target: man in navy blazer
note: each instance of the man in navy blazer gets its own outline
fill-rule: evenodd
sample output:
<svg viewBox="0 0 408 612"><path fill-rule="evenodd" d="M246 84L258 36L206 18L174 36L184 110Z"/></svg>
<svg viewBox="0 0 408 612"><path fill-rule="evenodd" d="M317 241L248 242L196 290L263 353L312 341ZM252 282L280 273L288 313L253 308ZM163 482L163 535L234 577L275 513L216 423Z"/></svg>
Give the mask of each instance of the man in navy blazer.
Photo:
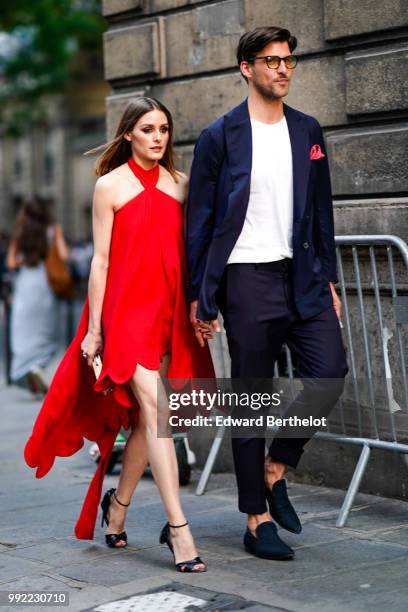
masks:
<svg viewBox="0 0 408 612"><path fill-rule="evenodd" d="M231 378L251 378L274 377L274 364L285 342L295 359L298 376L306 380L330 380L331 384L315 396L320 414L327 414L341 394L347 369L339 322L341 304L334 286L337 281L331 189L328 162L321 128L317 120L284 104L297 58L293 54L297 41L288 30L275 27L260 27L241 36L237 51L238 66L249 87L249 98L203 130L196 144L191 172L186 234L189 281L190 317L200 345L221 329L216 317L222 312L231 358ZM275 437L265 458L265 440L261 437L243 437L232 439L240 511L248 514L248 524L244 539L245 548L255 556L271 559L293 559L294 551L280 539L271 517L283 528L299 534L302 525L287 495L284 476L287 466L296 467L308 438ZM291 407L292 415L306 402L307 389L300 393Z"/></svg>

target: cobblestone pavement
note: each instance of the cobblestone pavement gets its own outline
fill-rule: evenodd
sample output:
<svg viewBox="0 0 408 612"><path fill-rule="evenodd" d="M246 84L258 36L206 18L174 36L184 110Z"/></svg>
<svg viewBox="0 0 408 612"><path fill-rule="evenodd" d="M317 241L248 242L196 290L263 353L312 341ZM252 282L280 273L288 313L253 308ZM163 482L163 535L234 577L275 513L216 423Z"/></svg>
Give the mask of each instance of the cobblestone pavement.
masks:
<svg viewBox="0 0 408 612"><path fill-rule="evenodd" d="M104 545L103 530L97 527L95 541L77 541L73 535L73 529L94 465L88 456L89 442L76 456L58 460L51 473L41 480L36 480L33 472L23 463L22 450L40 405L20 389L3 387L0 391L1 418L0 437L1 484L0 563L0 590L67 591L70 597L68 610L152 610L156 611L207 610L237 610L338 611L406 610L408 597L408 506L405 502L360 494L345 529L335 528L335 520L344 492L337 490L290 483L290 494L304 525L303 532L298 536L283 532L282 537L295 549L296 557L291 563L261 560L248 555L241 544L246 520L236 509L235 477L230 474L217 474L212 477L208 492L200 498L193 493L199 473L193 473L192 484L182 489L185 510L193 529L200 554L209 566L208 572L200 575L184 575L174 571L168 549L158 543L159 532L166 519L157 491L150 477L143 477L128 514L127 528L130 546L125 550L112 551ZM106 477L105 487L116 485L116 474ZM7 605L4 610L26 609L21 606Z"/></svg>

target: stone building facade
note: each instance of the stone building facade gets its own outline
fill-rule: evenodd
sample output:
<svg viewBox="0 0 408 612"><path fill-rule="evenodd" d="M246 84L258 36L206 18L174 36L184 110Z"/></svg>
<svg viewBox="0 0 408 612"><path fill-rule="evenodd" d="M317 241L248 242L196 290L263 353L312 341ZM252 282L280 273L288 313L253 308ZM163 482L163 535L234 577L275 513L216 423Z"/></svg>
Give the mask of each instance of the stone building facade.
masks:
<svg viewBox="0 0 408 612"><path fill-rule="evenodd" d="M395 233L408 241L408 39L408 3L404 0L340 0L173 0L103 0L103 13L109 24L104 43L105 76L114 91L107 99L108 133L112 135L122 109L132 97L145 93L159 98L169 107L175 118L175 139L181 165L188 171L194 142L205 125L241 101L246 95L246 84L237 70L235 52L237 41L244 31L263 24L279 25L288 28L298 37L300 62L294 73L288 104L317 117L324 129L331 166L337 233Z"/></svg>
<svg viewBox="0 0 408 612"><path fill-rule="evenodd" d="M109 24L104 43L105 77L113 91L107 99L107 131L112 136L124 106L136 96L145 94L157 97L169 107L175 119L175 142L180 164L188 173L195 141L204 126L237 104L246 96L247 87L237 68L235 54L238 39L244 31L266 24L287 27L298 39L299 64L294 73L287 103L317 118L324 129L331 170L337 234L396 234L408 242L408 3L404 0L295 0L291 2L279 0L103 0L103 13ZM305 454L299 476L315 482L344 486L353 471L358 449L314 441L312 450ZM379 451L370 465L363 486L365 490L406 497L408 488L408 470L399 455ZM232 467L228 445L224 445L217 464L219 470ZM208 451L208 444L193 439L194 447L201 463ZM380 337L373 328L378 362Z"/></svg>

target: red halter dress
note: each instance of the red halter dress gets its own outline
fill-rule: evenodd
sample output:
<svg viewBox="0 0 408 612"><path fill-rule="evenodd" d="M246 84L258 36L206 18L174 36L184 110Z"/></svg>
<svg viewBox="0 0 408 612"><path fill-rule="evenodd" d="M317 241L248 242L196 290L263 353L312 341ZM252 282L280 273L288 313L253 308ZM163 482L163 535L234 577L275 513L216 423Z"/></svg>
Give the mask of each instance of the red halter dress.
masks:
<svg viewBox="0 0 408 612"><path fill-rule="evenodd" d="M108 272L102 312L103 347L103 369L96 383L92 370L83 358L80 345L87 332L89 319L89 304L86 300L77 332L58 367L24 450L25 460L30 467L37 468L36 477L41 478L51 469L57 456L63 457L72 455L84 445L84 438L98 443L101 454L101 460L89 487L75 530L78 539L92 539L101 495L103 480L111 451L120 427L129 428L129 410L138 409L137 401L127 384L139 364L151 370L158 370L162 356L170 351L168 379L214 378L214 371L208 346L200 348L189 320L185 297L186 269L183 233L183 210L179 202L156 187L160 169L158 165L147 171L130 158L127 164L145 189L115 212L112 232ZM113 393L104 393L113 388Z"/></svg>

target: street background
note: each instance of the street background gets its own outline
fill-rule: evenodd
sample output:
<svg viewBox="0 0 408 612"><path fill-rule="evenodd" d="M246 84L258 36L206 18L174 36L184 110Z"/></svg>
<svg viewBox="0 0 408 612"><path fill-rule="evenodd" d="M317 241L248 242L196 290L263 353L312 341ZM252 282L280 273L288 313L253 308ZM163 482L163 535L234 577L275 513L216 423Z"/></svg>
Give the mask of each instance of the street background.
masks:
<svg viewBox="0 0 408 612"><path fill-rule="evenodd" d="M332 176L336 234L390 234L408 240L408 4L400 0L341 0L143 0L17 0L2 7L0 18L0 277L3 293L8 284L3 262L9 234L21 204L34 193L51 199L71 248L71 263L77 286L71 322L63 306L60 329L60 355L75 328L85 293L88 267L91 255L91 202L94 183L93 158L82 154L110 138L123 107L137 95L155 95L169 107L175 119L175 145L179 167L188 173L195 141L203 127L246 97L246 86L235 65L235 47L242 32L265 23L289 28L298 38L298 63L287 103L318 118L324 130ZM100 604L138 595L142 598L103 610L184 610L188 605L210 610L265 609L308 611L320 607L323 611L407 610L408 496L408 467L401 454L374 450L346 527L335 528L336 517L361 449L314 439L295 474L290 474L290 494L305 526L301 535L281 534L297 553L292 563L267 562L248 556L242 546L245 518L236 510L236 491L229 443L224 440L205 496L193 494L212 440L192 440L198 463L190 484L182 489L185 508L209 571L197 577L175 573L169 551L157 543L165 518L155 486L148 475L141 481L128 516L129 549L122 551L107 550L100 527L93 542L76 541L72 529L95 466L88 455L89 441L75 457L58 460L51 473L39 481L23 461L23 449L40 406L24 389L6 386L5 350L0 353L0 456L1 462L0 589L69 590L71 597L70 610L94 609ZM363 290L375 372L383 368L369 259L366 253ZM359 321L355 282L349 279L350 317ZM397 289L406 298L408 291L406 271L398 260ZM3 304L0 310L0 343L4 350L6 325ZM384 256L379 262L380 279L388 276ZM390 344L390 361L395 373L395 338ZM117 473L106 477L105 489L117 484ZM407 410L399 394L400 379L394 377L397 401ZM225 342L218 355L219 364L225 360ZM58 355L47 372L49 379L58 361ZM387 293L384 282L380 287L382 300ZM361 329L353 330L353 335L361 340ZM393 314L388 300L386 315ZM408 342L405 324L403 341Z"/></svg>
<svg viewBox="0 0 408 612"><path fill-rule="evenodd" d="M399 0L388 0L379 4L377 0L294 0L290 3L279 0L67 0L57 3L50 0L19 0L4 7L0 16L0 77L4 86L0 93L0 260L19 206L34 192L54 200L56 215L72 248L72 265L80 288L77 297L83 299L91 250L91 202L94 183L93 158L82 153L106 141L112 134L123 107L138 95L156 96L168 106L174 117L177 164L188 173L195 141L203 127L243 99L248 90L236 67L235 48L242 32L267 23L287 27L297 36L299 63L295 70L287 103L316 117L323 127L331 170L336 234L390 234L408 240L408 126L408 4ZM304 481L345 488L358 456L359 449L318 441L302 461L300 474ZM373 453L361 488L366 492L407 499L408 493L408 469L399 455L380 451ZM368 266L363 276L365 307L374 353L374 374L382 367L372 284ZM215 469L232 470L231 454L221 451ZM350 318L359 319L355 288L351 279L348 288L354 297L350 307ZM406 272L398 272L398 288L405 296L408 292ZM384 257L379 262L379 274L388 275ZM201 466L205 459L206 448L196 450ZM391 362L397 350L395 339L390 344ZM361 336L359 326L352 335ZM351 265L351 254L345 264Z"/></svg>
<svg viewBox="0 0 408 612"><path fill-rule="evenodd" d="M187 595L199 600L203 610L273 610L306 612L318 609L328 612L389 610L405 612L408 595L408 530L406 502L359 494L346 528L336 529L335 521L344 491L303 484L290 484L289 493L304 526L303 532L297 536L280 530L281 535L295 550L295 560L290 562L265 561L248 555L241 546L246 518L237 511L235 479L232 473L213 474L207 494L200 497L193 495L198 475L195 471L190 485L182 488L183 505L192 527L201 556L208 564L208 571L200 575L182 575L173 569L171 555L166 547L158 543L159 533L166 519L156 487L149 476L143 478L132 501L126 525L130 546L125 550L110 550L104 544L104 530L97 524L94 541L76 541L73 530L94 466L88 454L89 442L74 457L59 459L46 478L37 480L23 461L23 447L40 404L32 401L24 390L3 387L0 391L2 422L0 433L0 485L1 507L0 544L0 590L61 590L70 592L70 611L94 609L100 604L120 600L155 591L154 605L150 609L138 603L134 610L166 610L177 612L186 608L169 600L166 608L162 591L174 591L173 595ZM115 486L118 475L106 476L104 488Z"/></svg>

